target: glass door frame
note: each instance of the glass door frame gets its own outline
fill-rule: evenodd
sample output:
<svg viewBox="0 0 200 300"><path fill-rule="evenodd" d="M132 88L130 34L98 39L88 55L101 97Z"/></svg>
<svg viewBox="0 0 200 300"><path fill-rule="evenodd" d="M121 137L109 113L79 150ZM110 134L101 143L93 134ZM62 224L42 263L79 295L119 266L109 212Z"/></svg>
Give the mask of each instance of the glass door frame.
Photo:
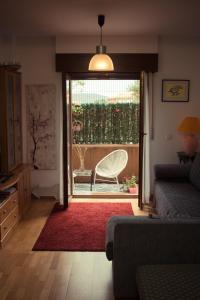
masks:
<svg viewBox="0 0 200 300"><path fill-rule="evenodd" d="M63 208L66 209L68 208L70 198L72 197L72 185L71 181L72 179L72 175L71 160L72 162L71 153L71 139L72 141L71 132L71 102L70 104L71 98L70 94L71 92L71 88L70 75L66 73L62 73L62 100L63 122L63 133L62 137L63 145L63 150L62 154L63 160ZM67 80L69 81L69 85L68 90L69 98L67 95L67 89L66 84Z"/></svg>
<svg viewBox="0 0 200 300"><path fill-rule="evenodd" d="M135 79L140 80L140 114L139 137L139 147L143 146L143 135L141 134L143 131L143 94L141 85L142 85L141 79L142 79L140 72L135 72L131 73L76 73L64 74L64 79L63 86L65 87L65 91L63 91L63 100L65 96L65 103L66 101L66 80L77 80L98 79L96 80L105 79L129 79L133 80ZM64 205L66 209L68 206L68 200L66 200L66 197L87 198L105 198L107 195L74 195L73 192L72 181L73 183L73 175L72 168L70 169L71 189L72 193L69 196L68 179L67 181L68 175L67 167L69 163L66 158L66 153L63 152L63 161L68 162L63 164L63 169L65 169L63 173L64 175L63 186L64 184ZM139 179L140 185L139 183L138 205L141 209L142 189L142 168L143 152L139 148ZM69 97L70 109L70 123L64 116L67 112L66 104L67 103L63 104L63 109L65 105L65 108L63 111L63 126L65 127L71 128L71 97ZM132 198L133 200L133 195L110 195L109 193L109 198ZM69 133L67 139L71 138L70 139L70 146L71 152L69 157L70 157L72 161L72 134L69 137ZM64 139L64 134L66 134L66 128L63 131L63 143L67 144L66 137ZM71 83L70 85L69 95L71 95ZM72 129L70 132L72 133ZM65 148L67 147L62 147ZM65 156L65 161L64 159ZM64 103L64 99L63 102Z"/></svg>

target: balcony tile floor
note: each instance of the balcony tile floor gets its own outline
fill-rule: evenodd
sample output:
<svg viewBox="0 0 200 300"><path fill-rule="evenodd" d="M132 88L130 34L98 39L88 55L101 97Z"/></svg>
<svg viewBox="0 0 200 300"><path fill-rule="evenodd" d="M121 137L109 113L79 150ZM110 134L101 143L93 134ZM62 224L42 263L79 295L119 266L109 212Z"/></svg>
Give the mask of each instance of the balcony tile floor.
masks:
<svg viewBox="0 0 200 300"><path fill-rule="evenodd" d="M124 192L122 183L121 185L120 183L120 191L117 184L95 183L97 184L93 185L92 186L92 192L91 192L89 183L75 183L74 186L74 195L87 195L93 193L102 193L117 194L115 193L126 195L124 194L130 195L129 193L125 192Z"/></svg>

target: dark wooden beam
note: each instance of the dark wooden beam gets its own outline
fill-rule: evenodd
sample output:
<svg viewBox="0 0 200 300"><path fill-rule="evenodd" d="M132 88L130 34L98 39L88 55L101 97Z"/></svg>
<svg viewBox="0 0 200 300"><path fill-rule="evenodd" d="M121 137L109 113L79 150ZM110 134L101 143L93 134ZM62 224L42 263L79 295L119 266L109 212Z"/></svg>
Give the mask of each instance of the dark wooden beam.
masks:
<svg viewBox="0 0 200 300"><path fill-rule="evenodd" d="M132 80L139 80L140 78L140 72L135 73L120 73L106 72L108 73L102 72L89 72L89 71L86 73L82 72L78 73L67 73L70 74L70 78L73 80L93 79L99 79L97 80L103 79L101 80L106 80L110 79L115 80L115 79L120 80L118 79L125 80L129 79Z"/></svg>
<svg viewBox="0 0 200 300"><path fill-rule="evenodd" d="M135 72L135 73L143 71L150 72L158 72L158 54L154 54L150 53L146 54L140 53L141 54L129 53L115 53L110 55L113 61L114 67L115 68L114 72L109 72L109 74L122 73L131 73ZM90 60L93 54L56 54L56 71L64 73L88 73L88 66ZM96 72L89 72L91 74ZM98 72L101 73L103 72Z"/></svg>

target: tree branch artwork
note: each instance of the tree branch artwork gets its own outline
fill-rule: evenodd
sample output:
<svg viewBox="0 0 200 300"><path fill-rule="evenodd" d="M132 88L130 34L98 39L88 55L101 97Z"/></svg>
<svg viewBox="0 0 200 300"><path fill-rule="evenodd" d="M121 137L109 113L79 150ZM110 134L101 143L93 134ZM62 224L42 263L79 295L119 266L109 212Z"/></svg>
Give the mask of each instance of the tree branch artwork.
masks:
<svg viewBox="0 0 200 300"><path fill-rule="evenodd" d="M36 158L37 150L39 149L40 145L40 143L43 143L53 137L51 136L53 135L46 133L44 135L44 129L46 129L47 128L49 124L50 118L47 118L43 120L41 119L41 115L39 112L38 116L37 116L30 112L30 134L32 138L33 143L32 158L32 162L34 169L38 169L37 163L36 162Z"/></svg>
<svg viewBox="0 0 200 300"><path fill-rule="evenodd" d="M55 126L55 117L56 105L55 107L56 92L55 85L26 85L27 109L27 148L28 162L32 164L33 168L36 170L56 170L56 142L55 135L56 137Z"/></svg>

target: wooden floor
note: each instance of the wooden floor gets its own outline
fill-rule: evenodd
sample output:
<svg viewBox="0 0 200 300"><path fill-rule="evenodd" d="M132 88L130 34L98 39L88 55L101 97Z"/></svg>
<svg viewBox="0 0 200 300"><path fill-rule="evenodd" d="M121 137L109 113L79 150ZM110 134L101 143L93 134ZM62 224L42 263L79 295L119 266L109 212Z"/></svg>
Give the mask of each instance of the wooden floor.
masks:
<svg viewBox="0 0 200 300"><path fill-rule="evenodd" d="M105 258L105 253L99 252L69 252L39 251L33 252L31 250L54 204L52 199L32 200L32 206L25 219L20 222L13 236L8 242L4 248L0 250L0 300L14 300L18 299L29 300L41 300L45 299L54 300L113 300L112 291L112 284L111 263ZM135 215L142 214L146 214L137 208L137 200L133 200L132 204ZM102 203L103 199L91 199L87 201L98 201ZM86 199L73 199L73 201L86 201ZM119 202L125 202L125 199L120 199Z"/></svg>

